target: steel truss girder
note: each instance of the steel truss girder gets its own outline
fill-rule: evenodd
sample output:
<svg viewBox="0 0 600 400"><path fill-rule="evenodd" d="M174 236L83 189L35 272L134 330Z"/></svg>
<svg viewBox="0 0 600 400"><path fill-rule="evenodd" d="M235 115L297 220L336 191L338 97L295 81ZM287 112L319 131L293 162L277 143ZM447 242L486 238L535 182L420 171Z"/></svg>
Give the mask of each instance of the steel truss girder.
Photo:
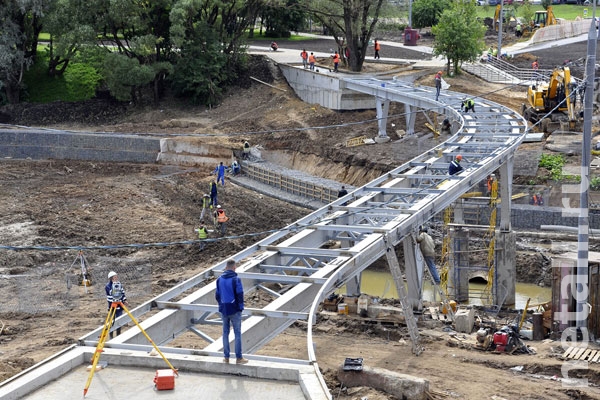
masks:
<svg viewBox="0 0 600 400"><path fill-rule="evenodd" d="M464 95L447 91L443 93L447 106L435 101L432 88L416 87L400 81L386 82L374 79L346 79L343 83L347 88L376 96L380 99L400 102L416 108L432 110L456 119L461 123L459 131L445 142L385 174L351 193L350 205L347 198L337 200L232 256L239 264L237 271L248 295L261 289L276 298L263 308L248 307L247 316L242 323L244 353L254 353L294 322L301 319L310 321L307 348L309 361L316 361L311 341L311 326L318 303L333 290L352 280L386 252L385 236L395 245L433 216L443 210L485 177L512 158L524 135L526 123L516 112L486 100L478 102L477 120L471 115L462 115L456 107ZM213 324L217 321L206 317L217 312L214 278L226 267L224 261L133 310L132 314L138 319L156 307L160 310L140 323L156 343L168 343L182 333L192 331L211 343L199 352L215 355L222 350L222 340L210 338L197 328L195 324ZM137 328L130 328L109 343L117 347L147 344ZM448 164L458 153L465 157L465 170L455 176L446 176ZM93 345L98 338L101 328L80 339L80 343ZM261 282L277 282L285 286L280 293L263 286ZM324 248L327 243L334 240L342 242L343 249ZM433 181L426 187L413 187L415 179ZM128 321L121 317L116 323L123 325ZM186 351L174 348L173 352Z"/></svg>

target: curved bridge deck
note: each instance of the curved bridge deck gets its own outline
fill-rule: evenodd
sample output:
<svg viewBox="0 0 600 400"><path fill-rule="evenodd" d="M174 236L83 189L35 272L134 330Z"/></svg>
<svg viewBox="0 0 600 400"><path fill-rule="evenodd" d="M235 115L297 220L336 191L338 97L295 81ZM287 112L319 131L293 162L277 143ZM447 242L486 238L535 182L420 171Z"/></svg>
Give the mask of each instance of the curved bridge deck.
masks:
<svg viewBox="0 0 600 400"><path fill-rule="evenodd" d="M443 210L486 176L511 160L524 135L526 123L518 113L495 103L478 100L475 114L461 115L457 109L464 94L443 91L441 98L446 105L435 101L432 88L418 87L398 81L382 81L374 79L343 79L347 88L375 96L380 100L398 101L412 107L436 111L458 120L462 126L457 133L438 146L244 250L232 256L238 263L238 272L248 296L260 291L272 300L262 308L249 307L245 310L242 328L244 352L250 361L249 365L224 367L220 362L222 348L221 339L218 335L220 322L215 299L215 278L224 269L225 261L175 287L132 311L148 334L177 368L190 371L232 373L248 377L258 377L260 368L268 366L287 371L296 367L296 372L285 375L284 380L296 380L307 399L326 399L331 397L320 374L313 349L311 328L307 335L307 356L305 360L290 360L254 355L265 345L297 320L308 320L311 327L319 304L331 292L354 279L371 264L385 254L387 241L396 244L422 224ZM101 328L80 339L79 345L46 363L42 363L0 386L0 398L13 399L29 391L46 384L40 371L52 363L55 372L48 376L53 379L86 362L98 339ZM140 331L135 326L107 343L106 356L113 365L157 367L156 358L144 355L152 348ZM170 343L181 334L197 335L198 344L194 349L170 347ZM463 156L464 171L454 177L447 174L449 162L459 153ZM99 383L93 382L89 393L104 390ZM176 389L173 393L163 392L165 398L178 398ZM116 321L116 325L124 325L127 321L125 316ZM339 243L339 248L329 248L332 241ZM187 379L185 373L178 379Z"/></svg>

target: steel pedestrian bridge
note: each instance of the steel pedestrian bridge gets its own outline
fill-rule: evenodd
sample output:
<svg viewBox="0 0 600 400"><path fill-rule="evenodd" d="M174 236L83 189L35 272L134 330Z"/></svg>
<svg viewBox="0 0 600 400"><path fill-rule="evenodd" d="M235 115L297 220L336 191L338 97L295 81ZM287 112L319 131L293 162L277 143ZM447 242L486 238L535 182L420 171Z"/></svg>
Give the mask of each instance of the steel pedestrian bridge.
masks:
<svg viewBox="0 0 600 400"><path fill-rule="evenodd" d="M389 244L397 245L421 225L453 203L465 192L499 168L503 182L512 181L512 159L525 134L526 122L517 112L487 100L476 98L476 113L463 115L457 110L465 94L443 91L439 102L435 102L435 88L417 87L405 82L371 79L341 78L346 88L377 97L379 119L385 122L389 101L405 103L407 125L409 133L417 112L432 110L454 121L458 132L434 148L232 256L238 263L238 273L248 297L259 292L270 300L264 307L246 307L242 327L244 353L251 362L245 366L221 364L222 350L218 309L215 299L215 279L225 267L225 260L130 311L177 369L185 373L178 379L189 379L185 372L231 374L257 378L290 380L298 383L306 399L331 399L318 365L312 341L312 331L319 305L332 291L345 285L351 290L360 292L360 273L385 254ZM78 340L78 344L0 385L0 399L17 399L57 378L88 362L101 332L101 327ZM152 348L140 330L134 326L108 342L102 357L112 365L127 367L165 368L161 361L147 354ZM306 358L302 360L268 357L256 353L297 320L309 321L306 339ZM502 219L500 229L509 230L510 200L511 184L502 184ZM463 156L464 171L454 176L447 175L449 162L459 153ZM197 336L198 342L194 348L175 347L170 344L184 334ZM128 318L124 316L115 321L118 327L127 324ZM172 393L161 393L167 398L177 398L177 389ZM380 125L380 137L385 137L385 123ZM89 393L103 388L95 389L93 382Z"/></svg>

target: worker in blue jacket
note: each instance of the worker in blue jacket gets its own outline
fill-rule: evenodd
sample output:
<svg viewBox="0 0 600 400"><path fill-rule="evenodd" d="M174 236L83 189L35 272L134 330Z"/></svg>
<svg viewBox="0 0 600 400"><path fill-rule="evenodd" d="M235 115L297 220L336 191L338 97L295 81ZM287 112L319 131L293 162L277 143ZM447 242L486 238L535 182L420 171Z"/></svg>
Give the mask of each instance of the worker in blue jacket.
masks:
<svg viewBox="0 0 600 400"><path fill-rule="evenodd" d="M225 179L225 174L227 169L223 162L220 162L219 166L218 164L217 166L213 172L213 174L217 174L217 178L216 182L218 183L220 180L223 186L224 186L225 184L224 177Z"/></svg>
<svg viewBox="0 0 600 400"><path fill-rule="evenodd" d="M449 166L449 175L454 175L462 171L463 171L463 167L460 164L460 163L462 159L462 154L461 156L460 154L456 156L455 160L452 161Z"/></svg>
<svg viewBox="0 0 600 400"><path fill-rule="evenodd" d="M242 311L244 308L244 295L242 283L235 271L236 267L236 261L231 259L226 262L226 267L223 273L216 281L216 292L215 297L219 306L219 311L222 317L223 330L222 334L224 357L223 362L229 363L230 354L229 335L231 325L234 331L236 360L236 364L245 364L249 361L243 358L242 349L242 338L241 333Z"/></svg>
<svg viewBox="0 0 600 400"><path fill-rule="evenodd" d="M126 305L127 303L127 299L124 288L119 280L117 273L111 270L108 274L108 282L105 287L105 290L109 311L113 302L119 302ZM111 328L116 318L121 316L123 312L123 308L119 304L116 308L114 317L111 323ZM120 326L116 331L117 337L121 332ZM111 340L113 337L113 330L109 333Z"/></svg>

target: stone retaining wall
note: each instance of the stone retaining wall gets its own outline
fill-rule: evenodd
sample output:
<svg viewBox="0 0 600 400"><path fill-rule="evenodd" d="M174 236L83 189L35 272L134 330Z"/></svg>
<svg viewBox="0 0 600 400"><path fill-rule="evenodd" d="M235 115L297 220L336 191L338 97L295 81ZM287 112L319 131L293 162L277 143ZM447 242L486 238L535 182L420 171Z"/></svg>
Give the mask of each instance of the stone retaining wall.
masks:
<svg viewBox="0 0 600 400"><path fill-rule="evenodd" d="M67 132L39 130L18 131L14 130L0 130L0 155L5 158L26 159L62 159L117 162L156 163L160 149L160 139L120 134Z"/></svg>

